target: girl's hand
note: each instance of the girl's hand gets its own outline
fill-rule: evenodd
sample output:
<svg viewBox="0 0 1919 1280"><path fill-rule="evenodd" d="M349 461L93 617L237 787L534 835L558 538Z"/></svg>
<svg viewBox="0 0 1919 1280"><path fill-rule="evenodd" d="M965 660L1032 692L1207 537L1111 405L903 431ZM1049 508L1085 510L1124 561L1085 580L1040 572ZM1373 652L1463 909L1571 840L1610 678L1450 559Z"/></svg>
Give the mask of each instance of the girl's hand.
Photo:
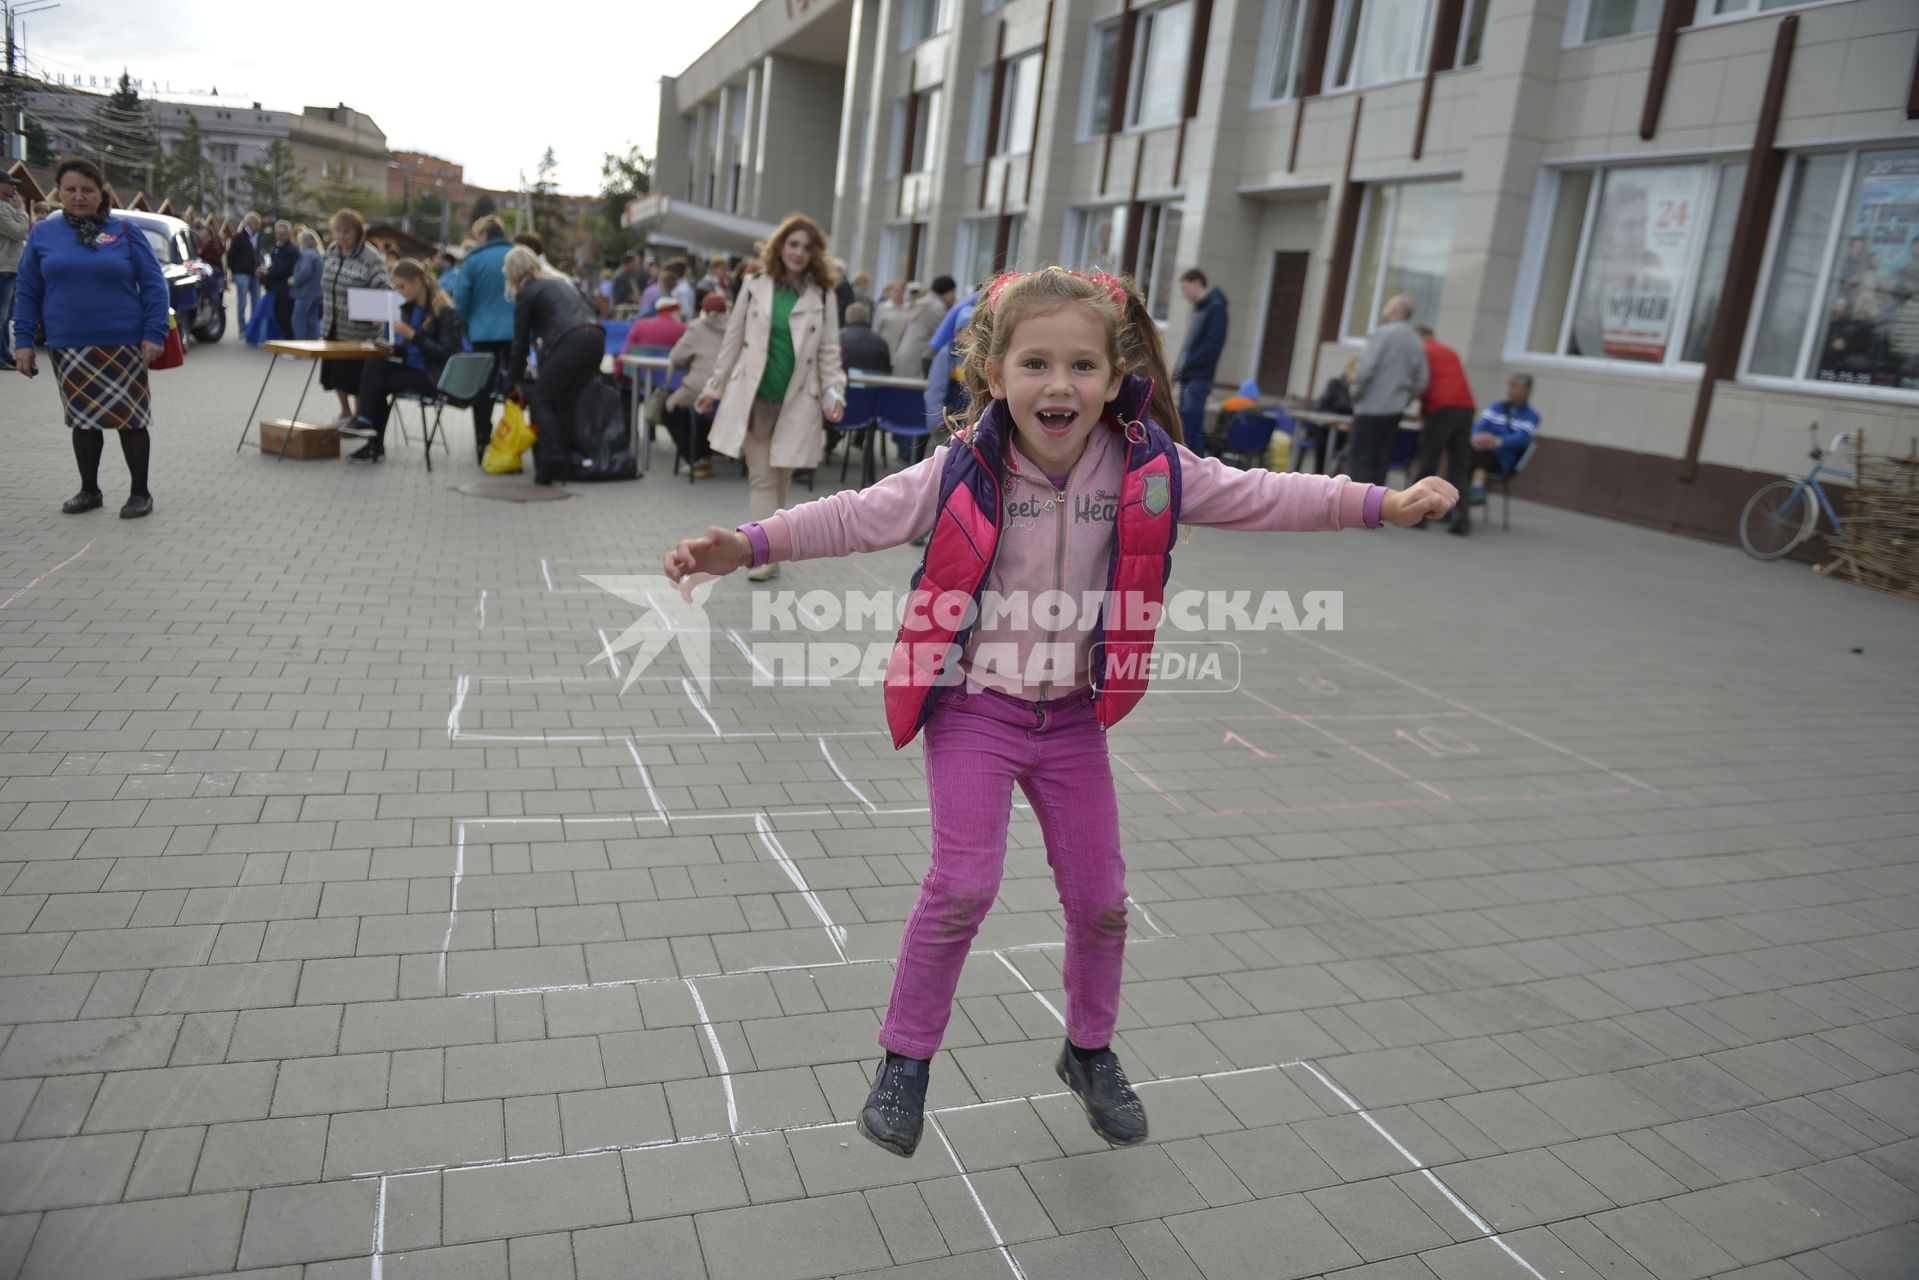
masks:
<svg viewBox="0 0 1919 1280"><path fill-rule="evenodd" d="M837 399L830 399L823 410L826 421L837 424L842 420L844 413L844 403Z"/></svg>
<svg viewBox="0 0 1919 1280"><path fill-rule="evenodd" d="M1389 490L1381 504L1382 521L1409 528L1423 520L1440 518L1452 510L1458 500L1458 492L1451 484L1435 476L1426 476L1404 490Z"/></svg>
<svg viewBox="0 0 1919 1280"><path fill-rule="evenodd" d="M403 340L409 341L413 339L416 331L409 325L402 321L394 321L392 326L396 335Z"/></svg>
<svg viewBox="0 0 1919 1280"><path fill-rule="evenodd" d="M717 405L717 401L713 397L703 394L696 400L695 410L698 415L705 416L712 414Z"/></svg>
<svg viewBox="0 0 1919 1280"><path fill-rule="evenodd" d="M663 557L663 565L668 579L677 584L690 574L724 575L751 564L752 546L745 534L733 529L710 526L703 535L682 541Z"/></svg>

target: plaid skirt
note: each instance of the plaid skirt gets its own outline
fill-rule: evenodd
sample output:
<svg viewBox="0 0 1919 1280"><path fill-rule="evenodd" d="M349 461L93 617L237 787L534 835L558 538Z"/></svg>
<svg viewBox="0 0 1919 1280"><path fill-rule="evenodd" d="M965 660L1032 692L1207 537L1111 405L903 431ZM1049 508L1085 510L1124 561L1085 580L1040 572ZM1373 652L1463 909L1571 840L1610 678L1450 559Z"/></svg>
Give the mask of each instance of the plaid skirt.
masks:
<svg viewBox="0 0 1919 1280"><path fill-rule="evenodd" d="M117 345L49 349L64 406L66 426L73 430L144 430L150 427L151 413L148 371L137 345Z"/></svg>

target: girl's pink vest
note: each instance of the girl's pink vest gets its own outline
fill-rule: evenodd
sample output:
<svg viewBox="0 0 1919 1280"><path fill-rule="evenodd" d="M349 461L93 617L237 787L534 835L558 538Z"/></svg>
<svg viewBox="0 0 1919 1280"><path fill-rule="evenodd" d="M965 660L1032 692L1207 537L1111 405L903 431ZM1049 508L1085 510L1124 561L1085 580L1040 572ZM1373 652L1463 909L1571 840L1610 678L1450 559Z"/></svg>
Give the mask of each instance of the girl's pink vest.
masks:
<svg viewBox="0 0 1919 1280"><path fill-rule="evenodd" d="M946 455L934 530L913 584L902 626L885 675L885 706L896 749L912 741L929 717L939 689L964 679L959 664L971 631L960 620L975 615L1001 539L1008 425L1004 401L995 401L963 440L956 438ZM1148 379L1128 374L1116 399L1107 405L1102 425L1125 438L1125 454L1120 503L1107 582L1108 598L1126 601L1115 619L1104 606L1093 644L1093 693L1100 725L1109 727L1133 709L1145 689L1155 630L1177 536L1181 487L1179 455L1171 439L1159 425L1144 418L1154 384Z"/></svg>

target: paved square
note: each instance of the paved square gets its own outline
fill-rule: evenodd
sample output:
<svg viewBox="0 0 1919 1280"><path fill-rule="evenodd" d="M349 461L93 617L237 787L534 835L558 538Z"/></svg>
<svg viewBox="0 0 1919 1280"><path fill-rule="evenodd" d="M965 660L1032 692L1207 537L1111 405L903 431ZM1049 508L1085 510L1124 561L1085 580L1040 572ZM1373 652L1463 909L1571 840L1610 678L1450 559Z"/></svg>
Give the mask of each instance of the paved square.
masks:
<svg viewBox="0 0 1919 1280"><path fill-rule="evenodd" d="M1153 1118L1146 1149L1109 1151L1051 1073L1063 1009L1058 905L1031 813L1016 811L1000 903L981 931L933 1082L927 1139L910 1163L877 1152L852 1131L929 837L919 750L891 751L876 691L848 681L767 687L745 581L714 588L713 683L702 694L671 645L632 682L619 638L639 611L584 577L652 573L670 538L744 514L734 468L692 487L664 473L538 505L483 501L453 491L476 477L464 415L453 415L454 455L426 473L416 443L374 469L232 452L264 357L223 344L156 378L155 517L60 516L74 480L50 385L8 381L0 412L11 446L0 526L0 1277L284 1276L751 1277L1349 1276L1356 1280L1589 1276L1902 1277L1919 1254L1919 715L1912 606L1716 547L1521 504L1510 534L1197 535L1179 553L1175 587L1343 591L1343 631L1243 633L1236 691L1153 694L1111 735L1134 905L1119 1046ZM789 568L774 590L900 590L915 563L909 549Z"/></svg>

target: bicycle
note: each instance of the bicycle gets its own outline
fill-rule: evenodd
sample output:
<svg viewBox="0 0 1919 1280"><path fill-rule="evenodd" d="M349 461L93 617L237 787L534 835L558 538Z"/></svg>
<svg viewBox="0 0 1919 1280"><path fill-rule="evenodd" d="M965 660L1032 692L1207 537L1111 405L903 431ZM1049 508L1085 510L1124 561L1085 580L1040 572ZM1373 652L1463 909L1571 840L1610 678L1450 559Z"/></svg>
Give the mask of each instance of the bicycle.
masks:
<svg viewBox="0 0 1919 1280"><path fill-rule="evenodd" d="M1850 438L1850 433L1838 433L1823 450L1817 443L1818 422L1809 425L1813 443L1809 455L1814 465L1806 475L1797 479L1788 477L1767 484L1752 495L1741 514L1739 538L1747 554L1761 560L1772 560L1785 556L1814 533L1822 508L1833 527L1832 540L1841 541L1845 539L1845 527L1836 507L1819 480L1822 475L1853 479L1852 471L1823 464L1826 454L1835 454Z"/></svg>

